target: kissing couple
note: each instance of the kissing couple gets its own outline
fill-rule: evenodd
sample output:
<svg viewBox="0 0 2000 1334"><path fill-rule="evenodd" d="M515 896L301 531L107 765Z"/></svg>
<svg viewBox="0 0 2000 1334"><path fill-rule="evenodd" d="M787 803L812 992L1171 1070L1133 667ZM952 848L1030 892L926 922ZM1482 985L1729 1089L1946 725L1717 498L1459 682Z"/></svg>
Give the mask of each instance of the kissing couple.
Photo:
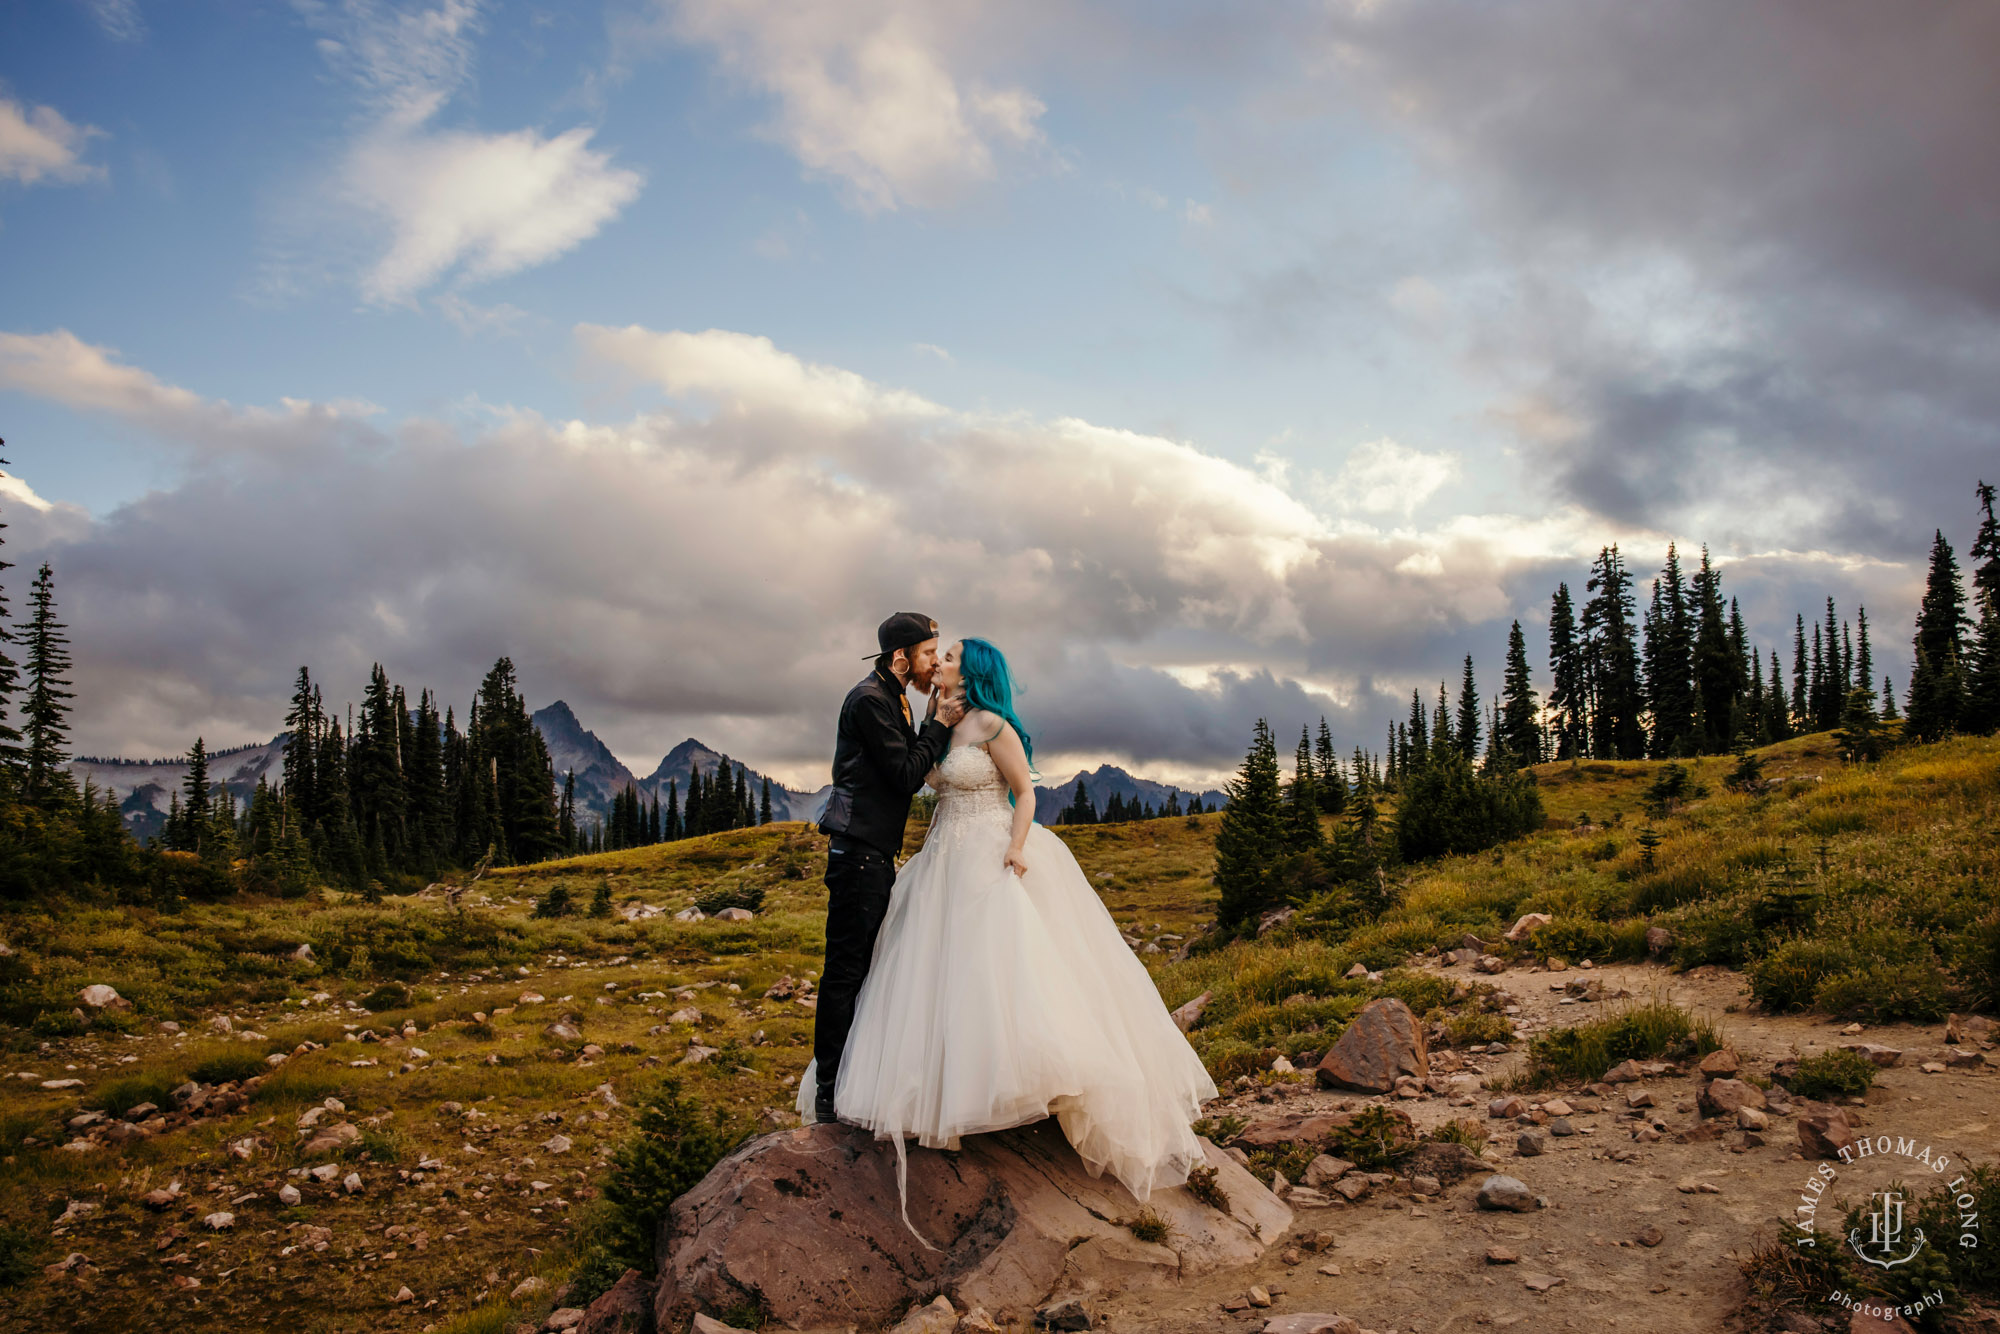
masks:
<svg viewBox="0 0 2000 1334"><path fill-rule="evenodd" d="M832 791L819 826L828 836L826 954L816 1018L815 1057L800 1085L798 1109L805 1122L841 1120L895 1142L900 1170L905 1136L931 1148L956 1149L961 1137L1055 1117L1093 1177L1109 1171L1141 1202L1155 1189L1180 1185L1205 1158L1190 1125L1217 1090L1063 840L1035 822L1031 735L1018 713L1008 661L992 642L968 637L941 645L935 619L903 611L881 623L873 670L849 692L839 711ZM923 846L897 871L911 799L926 784L939 796ZM914 719L907 693L912 685L930 696L921 726Z"/></svg>

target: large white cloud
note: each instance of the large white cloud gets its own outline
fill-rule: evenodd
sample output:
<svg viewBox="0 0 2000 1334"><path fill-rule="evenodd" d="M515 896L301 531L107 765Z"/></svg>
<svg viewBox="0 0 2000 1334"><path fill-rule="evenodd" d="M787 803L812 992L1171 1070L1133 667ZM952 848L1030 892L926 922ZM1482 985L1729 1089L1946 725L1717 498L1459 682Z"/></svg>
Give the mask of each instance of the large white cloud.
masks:
<svg viewBox="0 0 2000 1334"><path fill-rule="evenodd" d="M1041 143L1043 102L1022 86L989 83L957 66L970 62L961 42L979 6L886 0L670 0L664 7L679 39L713 49L725 70L775 100L775 113L766 131L812 172L841 182L857 206L870 210L946 204L997 173L1000 155Z"/></svg>
<svg viewBox="0 0 2000 1334"><path fill-rule="evenodd" d="M462 702L493 657L512 655L536 704L563 695L632 762L646 764L690 731L804 783L822 776L837 699L862 670L876 620L898 607L931 611L951 634L984 633L1014 656L1046 771L1109 756L1193 778L1230 766L1258 715L1292 727L1326 712L1346 742L1373 742L1396 701L1458 660L1472 635L1493 639L1604 536L1574 519L1528 524L1499 515L1408 533L1323 516L1275 479L1185 443L1081 421L961 412L795 356L747 334L578 327L585 365L654 382L687 409L597 424L500 409L471 433L422 419L375 428L358 409L301 404L247 410L170 385L67 333L0 336L0 383L177 442L199 434L226 444L195 453L185 479L93 520L72 508L10 510L16 559L51 557L77 649L80 749L170 753L200 732L216 742L269 736L297 665L308 662L339 698L380 659L397 679Z"/></svg>

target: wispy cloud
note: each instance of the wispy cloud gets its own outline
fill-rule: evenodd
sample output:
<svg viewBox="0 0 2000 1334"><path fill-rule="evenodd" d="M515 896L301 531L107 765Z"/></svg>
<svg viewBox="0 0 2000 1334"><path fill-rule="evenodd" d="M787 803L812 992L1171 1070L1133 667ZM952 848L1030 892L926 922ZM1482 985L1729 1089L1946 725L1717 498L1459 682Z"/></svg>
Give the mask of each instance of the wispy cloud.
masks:
<svg viewBox="0 0 2000 1334"><path fill-rule="evenodd" d="M609 153L591 147L594 129L579 126L550 136L531 128L495 133L438 126L439 117L471 76L482 13L477 0L447 0L425 9L387 10L370 0L299 1L329 66L352 82L362 97L364 115L334 174L332 192L371 224L381 244L359 278L364 297L380 305L407 302L446 278L466 285L517 272L556 259L595 235L639 195L641 173L614 165Z"/></svg>
<svg viewBox="0 0 2000 1334"><path fill-rule="evenodd" d="M90 140L105 133L93 126L73 124L51 105L30 107L12 99L0 98L0 181L11 180L24 184L72 184L104 178L106 169L82 162L82 154Z"/></svg>
<svg viewBox="0 0 2000 1334"><path fill-rule="evenodd" d="M146 28L137 0L80 0L84 7L106 35L120 42L137 42L145 36Z"/></svg>

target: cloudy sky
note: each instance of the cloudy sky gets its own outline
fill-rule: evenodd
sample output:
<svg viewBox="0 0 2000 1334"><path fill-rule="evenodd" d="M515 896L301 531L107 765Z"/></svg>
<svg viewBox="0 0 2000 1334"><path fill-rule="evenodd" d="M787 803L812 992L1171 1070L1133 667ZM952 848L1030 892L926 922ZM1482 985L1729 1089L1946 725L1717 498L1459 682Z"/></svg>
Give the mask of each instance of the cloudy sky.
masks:
<svg viewBox="0 0 2000 1334"><path fill-rule="evenodd" d="M1669 540L1710 546L1765 645L1827 595L1870 607L1885 668L1903 682L1920 565L1934 526L1964 548L1978 476L2000 481L2000 7L1954 1L1764 0L1067 4L1042 0L627 0L564 4L466 0L59 0L0 8L0 427L12 468L0 487L16 613L33 563L50 560L78 659L78 751L149 755L268 738L301 662L346 699L374 661L461 706L496 655L513 656L533 707L560 696L642 772L690 732L802 785L824 782L833 713L886 611L913 607L1014 656L1045 775L1105 759L1184 781L1233 768L1256 716L1290 729L1325 712L1344 743L1378 744L1388 715L1474 652L1489 688L1513 617L1541 653L1549 592L1613 540L1649 575Z"/></svg>

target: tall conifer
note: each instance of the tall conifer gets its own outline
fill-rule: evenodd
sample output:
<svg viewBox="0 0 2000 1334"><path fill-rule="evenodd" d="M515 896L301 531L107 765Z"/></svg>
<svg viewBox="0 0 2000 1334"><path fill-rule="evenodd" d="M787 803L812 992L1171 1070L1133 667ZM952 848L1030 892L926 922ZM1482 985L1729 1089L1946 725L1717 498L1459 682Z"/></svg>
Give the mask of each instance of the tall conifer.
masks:
<svg viewBox="0 0 2000 1334"><path fill-rule="evenodd" d="M56 620L51 566L43 562L30 592L30 617L25 630L25 670L27 685L22 732L24 736L23 794L30 802L52 811L74 802L76 789L67 769L68 716L74 694L66 688L71 664L64 624Z"/></svg>

